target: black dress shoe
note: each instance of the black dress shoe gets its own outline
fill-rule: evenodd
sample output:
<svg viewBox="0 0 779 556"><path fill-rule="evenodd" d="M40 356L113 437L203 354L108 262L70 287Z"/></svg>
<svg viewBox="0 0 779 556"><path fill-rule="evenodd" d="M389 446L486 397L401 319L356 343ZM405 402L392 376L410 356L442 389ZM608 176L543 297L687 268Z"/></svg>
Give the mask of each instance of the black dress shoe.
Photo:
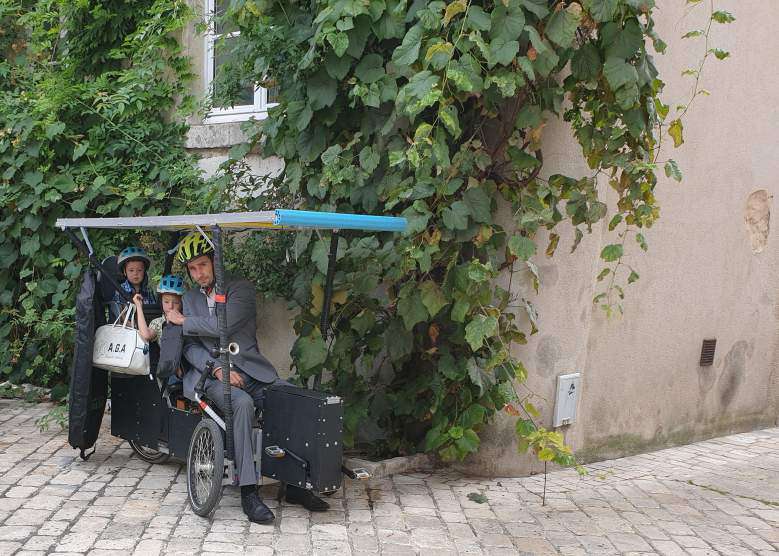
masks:
<svg viewBox="0 0 779 556"><path fill-rule="evenodd" d="M258 523L269 523L275 519L273 512L265 505L256 491L241 496L242 502L242 507L244 512L248 517L251 522Z"/></svg>
<svg viewBox="0 0 779 556"><path fill-rule="evenodd" d="M329 509L328 503L316 496L311 491L292 485L286 485L286 501L291 504L299 504L308 510L314 512L322 512Z"/></svg>

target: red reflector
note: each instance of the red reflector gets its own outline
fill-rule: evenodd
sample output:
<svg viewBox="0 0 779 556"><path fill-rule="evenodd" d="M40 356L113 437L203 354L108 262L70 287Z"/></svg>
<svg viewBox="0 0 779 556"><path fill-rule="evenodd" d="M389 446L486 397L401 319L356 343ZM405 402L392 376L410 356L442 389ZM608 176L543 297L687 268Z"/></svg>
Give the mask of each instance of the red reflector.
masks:
<svg viewBox="0 0 779 556"><path fill-rule="evenodd" d="M226 301L226 295L224 294L215 294L214 298L216 303L225 303Z"/></svg>
<svg viewBox="0 0 779 556"><path fill-rule="evenodd" d="M200 401L199 404L200 408L204 410L205 410L209 407L207 405L204 401Z"/></svg>

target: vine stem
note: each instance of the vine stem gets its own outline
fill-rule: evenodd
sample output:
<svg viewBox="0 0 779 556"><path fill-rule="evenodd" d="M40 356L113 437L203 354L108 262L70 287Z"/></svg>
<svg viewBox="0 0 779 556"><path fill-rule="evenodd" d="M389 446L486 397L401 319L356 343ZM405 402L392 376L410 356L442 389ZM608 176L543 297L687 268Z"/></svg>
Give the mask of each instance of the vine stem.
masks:
<svg viewBox="0 0 779 556"><path fill-rule="evenodd" d="M710 8L708 23L704 33L705 45L705 50L704 55L699 64L698 68L695 73L695 82L693 86L691 98L690 99L681 113L677 117L678 120L685 116L689 109L689 108L699 93L699 86L701 74L706 61L710 55L710 36L713 20L712 16L714 12L714 0L710 0L709 4Z"/></svg>
<svg viewBox="0 0 779 556"><path fill-rule="evenodd" d="M607 290L608 294L607 299L607 304L610 308L612 304L612 293L614 289L614 284L619 267L622 265L622 260L624 256L624 247L627 236L630 230L630 226L626 226L624 231L622 232L620 245L622 246L622 255L618 258L614 267L611 272L611 276Z"/></svg>
<svg viewBox="0 0 779 556"><path fill-rule="evenodd" d="M164 160L153 150L139 140L128 133L115 124L112 120L90 106L81 100L77 98L75 100L93 113L97 115L105 121L116 131L118 131L130 140L136 143L155 156L159 162L164 164Z"/></svg>

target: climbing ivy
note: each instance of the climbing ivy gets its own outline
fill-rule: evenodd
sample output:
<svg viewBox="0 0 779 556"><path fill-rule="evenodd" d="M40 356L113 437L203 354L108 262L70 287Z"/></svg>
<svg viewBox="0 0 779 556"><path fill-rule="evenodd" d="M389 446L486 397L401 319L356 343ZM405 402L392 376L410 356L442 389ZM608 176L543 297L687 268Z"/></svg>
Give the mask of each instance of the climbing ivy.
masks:
<svg viewBox="0 0 779 556"><path fill-rule="evenodd" d="M240 31L222 90L236 89L248 80L278 89L280 101L265 120L246 125L254 146L283 158L286 165L280 186L301 208L405 216L409 229L404 235L344 233L339 237L331 327L323 338L319 324L330 234L300 232L293 245L300 264L293 286L293 305L299 309L293 354L298 377L303 381L324 372L325 386L345 395L347 441L355 443L357 430L370 431L381 450L390 452L435 451L445 460L461 459L480 448L480 428L500 410L516 416L520 452L531 449L540 459L570 466L574 460L560 433L540 428L517 347L537 330L537 313L529 294L539 288L537 261L558 252L561 225L574 227L573 252L593 226L608 217L611 231L620 226L618 241L603 248L601 259L609 265L598 278L616 277L629 233L645 248L644 232L660 215L655 195L659 172L681 180L677 163L658 160L663 134L682 142L681 114L671 121L652 53L666 50L654 27L654 0L413 0L240 0L232 2L226 16ZM542 174L544 128L550 120L566 120L591 171L585 175ZM595 301L611 312L622 292L618 277ZM607 202L598 184L608 184L616 193L614 202ZM715 23L733 18L712 13Z"/></svg>
<svg viewBox="0 0 779 556"><path fill-rule="evenodd" d="M144 215L180 212L193 205L193 186L203 187L195 161L184 150L185 125L178 114L195 108L187 89L191 74L189 64L173 36L192 17L185 1L169 0L80 2L0 0L0 266L0 345L0 376L44 384L55 383L66 378L72 351L73 305L84 262L66 236L54 226L58 217ZM92 235L96 252L102 256L117 252L124 243L141 241L136 235Z"/></svg>

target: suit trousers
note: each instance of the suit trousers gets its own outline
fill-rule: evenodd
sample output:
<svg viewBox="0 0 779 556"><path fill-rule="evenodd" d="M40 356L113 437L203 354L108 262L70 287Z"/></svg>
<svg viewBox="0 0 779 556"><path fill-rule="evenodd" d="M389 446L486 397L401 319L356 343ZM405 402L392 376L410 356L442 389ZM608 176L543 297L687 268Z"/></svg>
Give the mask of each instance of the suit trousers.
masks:
<svg viewBox="0 0 779 556"><path fill-rule="evenodd" d="M262 409L266 390L269 386L280 385L290 385L286 380L278 379L272 383L261 382L249 376L242 371L234 368L231 373L238 373L244 380L244 389L231 386L231 402L233 413L233 431L235 458L235 463L238 474L240 486L256 485L258 481L253 460L252 439L252 425L254 418L255 408ZM223 384L215 380L207 380L206 396L218 407L224 412L224 397Z"/></svg>

